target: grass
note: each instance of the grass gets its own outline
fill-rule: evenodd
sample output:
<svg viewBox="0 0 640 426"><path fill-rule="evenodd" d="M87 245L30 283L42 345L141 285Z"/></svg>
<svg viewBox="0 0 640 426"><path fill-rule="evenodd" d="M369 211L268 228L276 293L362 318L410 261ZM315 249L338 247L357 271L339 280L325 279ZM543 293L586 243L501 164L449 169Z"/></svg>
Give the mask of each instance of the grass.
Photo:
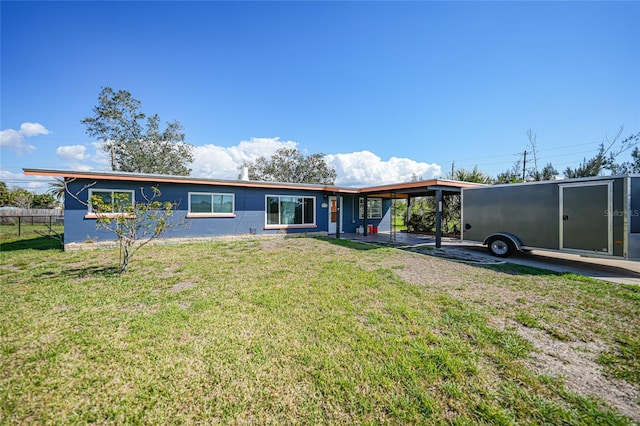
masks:
<svg viewBox="0 0 640 426"><path fill-rule="evenodd" d="M403 217L394 217L393 220L393 227L394 225L396 231L405 231L407 230L407 226Z"/></svg>
<svg viewBox="0 0 640 426"><path fill-rule="evenodd" d="M2 244L0 312L0 424L60 423L132 423L377 424L381 423L480 424L632 424L598 400L567 391L559 380L535 374L526 366L533 346L512 329L493 326L497 308L490 303L463 298L437 285L414 285L400 278L397 256L416 256L389 249L318 239L223 242L144 247L133 260L127 274L117 274L118 250L71 252L29 249L36 239L21 244L6 238ZM635 384L638 372L638 293L634 288L596 283L576 277L509 269L487 269L463 265L462 284L480 281L488 288L518 292L518 300L502 314L541 329L557 327L558 333L585 336L593 330L618 342L601 361ZM539 306L533 296L544 293L559 295L554 306ZM435 262L437 268L448 268L448 261L421 257L414 261ZM593 316L603 309L613 311L601 321Z"/></svg>
<svg viewBox="0 0 640 426"><path fill-rule="evenodd" d="M62 244L54 238L57 235L62 235L64 228L62 224L52 224L50 229L48 224L23 224L19 227L16 225L0 225L0 243L3 251L14 250L21 250L30 248L42 250L47 250L53 248L61 248Z"/></svg>

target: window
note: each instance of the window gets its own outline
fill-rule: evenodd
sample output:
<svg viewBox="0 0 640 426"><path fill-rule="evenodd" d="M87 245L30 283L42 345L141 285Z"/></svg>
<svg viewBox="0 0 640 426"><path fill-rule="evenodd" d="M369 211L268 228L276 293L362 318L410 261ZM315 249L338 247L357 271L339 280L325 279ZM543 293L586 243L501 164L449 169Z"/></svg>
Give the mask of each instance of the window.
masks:
<svg viewBox="0 0 640 426"><path fill-rule="evenodd" d="M382 219L382 198L367 198L367 219ZM364 198L359 198L359 218L362 219L364 218Z"/></svg>
<svg viewBox="0 0 640 426"><path fill-rule="evenodd" d="M234 194L216 193L197 193L189 193L189 206L188 215L193 216L233 216L235 213L235 208L234 203L235 199Z"/></svg>
<svg viewBox="0 0 640 426"><path fill-rule="evenodd" d="M95 213L91 204L91 199L94 197L98 197L107 205L112 207L106 211L101 213L115 213L120 212L125 208L133 205L134 201L134 190L120 190L98 189L89 189L89 213Z"/></svg>
<svg viewBox="0 0 640 426"><path fill-rule="evenodd" d="M315 197L283 196L266 196L266 226L296 226L315 225Z"/></svg>

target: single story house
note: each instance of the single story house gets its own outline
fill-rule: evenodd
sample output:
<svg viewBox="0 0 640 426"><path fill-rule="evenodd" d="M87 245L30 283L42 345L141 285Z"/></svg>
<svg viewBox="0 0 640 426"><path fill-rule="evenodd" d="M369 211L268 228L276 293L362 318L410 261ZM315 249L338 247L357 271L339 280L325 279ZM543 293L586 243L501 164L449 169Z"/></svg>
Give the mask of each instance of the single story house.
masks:
<svg viewBox="0 0 640 426"><path fill-rule="evenodd" d="M476 185L471 183L437 179L363 188L348 188L326 185L266 182L243 180L221 180L181 176L140 174L136 173L24 169L24 174L63 178L67 183L68 193L65 197L64 220L64 234L65 249L89 241L109 241L115 239L112 233L96 228L96 216L88 200L96 194L104 200L124 197L134 203L143 199L142 189L148 195L155 186L162 192L156 200L176 203L173 219L184 222L185 226L173 227L165 238L207 238L229 236L275 234L300 234L333 235L340 239L341 233L393 232L392 217L395 200L423 196L433 196L441 200L443 196L461 193L461 188ZM439 202L435 217L439 218Z"/></svg>

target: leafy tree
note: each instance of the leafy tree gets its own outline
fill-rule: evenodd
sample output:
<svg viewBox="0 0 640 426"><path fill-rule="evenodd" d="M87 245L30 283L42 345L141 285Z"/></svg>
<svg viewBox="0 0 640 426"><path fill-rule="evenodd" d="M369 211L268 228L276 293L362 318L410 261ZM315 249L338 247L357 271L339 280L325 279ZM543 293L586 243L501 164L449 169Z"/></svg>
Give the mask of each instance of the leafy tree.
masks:
<svg viewBox="0 0 640 426"><path fill-rule="evenodd" d="M394 207L395 216L394 218L396 225L404 225L406 220L407 208L407 201L403 199L396 199Z"/></svg>
<svg viewBox="0 0 640 426"><path fill-rule="evenodd" d="M640 173L640 150L638 146L640 142L640 132L630 136L623 141L621 145L632 146L633 150L631 153L631 161L629 161L617 164L611 159L612 165L611 170L613 174Z"/></svg>
<svg viewBox="0 0 640 426"><path fill-rule="evenodd" d="M477 166L474 166L474 168L470 170L462 168L458 168L453 170L447 177L449 179L458 181L478 183L489 184L493 183L493 178L490 176L479 170Z"/></svg>
<svg viewBox="0 0 640 426"><path fill-rule="evenodd" d="M93 116L84 118L81 122L86 126L87 135L98 138L102 145L103 150L110 154L112 170L130 172L160 174L187 175L192 171L186 165L194 160L193 153L193 146L184 142L185 138L182 125L177 121L168 123L164 130L160 130L160 119L157 114L147 117L140 109L141 102L133 97L128 91L120 90L116 92L111 87L104 87L99 94L97 106L93 108ZM146 125L142 124L146 118Z"/></svg>
<svg viewBox="0 0 640 426"><path fill-rule="evenodd" d="M319 153L306 156L301 153L298 149L292 148L281 148L273 154L270 158L262 157L258 158L255 162L244 162L240 168L247 167L249 171L249 179L259 181L319 184L333 185L337 176L335 169L327 165L323 154Z"/></svg>
<svg viewBox="0 0 640 426"><path fill-rule="evenodd" d="M63 202L65 193L65 183L63 178L57 178L49 184L49 188L47 193L53 196L57 201Z"/></svg>
<svg viewBox="0 0 640 426"><path fill-rule="evenodd" d="M10 205L20 208L27 209L31 208L35 194L23 188L17 187L12 190L10 194Z"/></svg>
<svg viewBox="0 0 640 426"><path fill-rule="evenodd" d="M511 168L499 174L498 175L493 183L500 184L507 184L523 182L522 177L522 160L518 159Z"/></svg>
<svg viewBox="0 0 640 426"><path fill-rule="evenodd" d="M582 162L578 167L574 168L567 166L564 172L564 176L567 178L571 178L588 177L599 176L603 170L607 161L606 152L603 144L601 144L598 153L593 157L589 159L583 158Z"/></svg>
<svg viewBox="0 0 640 426"><path fill-rule="evenodd" d="M434 232L435 228L435 197L419 197L412 203L408 226L413 232ZM460 215L461 199L459 195L443 196L442 213L442 229L444 234L458 234L460 230ZM493 178L480 170L476 166L471 170L463 168L456 168L452 166L451 172L447 174L446 178L459 181L485 184L489 184L493 183Z"/></svg>
<svg viewBox="0 0 640 426"><path fill-rule="evenodd" d="M46 194L33 194L33 197L31 207L33 208L48 209L55 208L58 204L54 197L50 194L44 193Z"/></svg>
<svg viewBox="0 0 640 426"><path fill-rule="evenodd" d="M595 156L589 159L584 158L581 164L575 168L567 167L564 172L565 177L570 178L600 176L606 169L615 174L627 171L627 167L632 168L634 163L624 163L620 165L616 163L619 156L624 153L633 149L632 156L640 143L640 132L632 135L622 140L618 143L623 130L622 126L619 131L612 141L607 140L599 145L598 151Z"/></svg>
<svg viewBox="0 0 640 426"><path fill-rule="evenodd" d="M141 191L144 202L132 203L126 194L115 194L114 199L106 201L96 195L92 196L90 200L91 206L97 217L97 226L113 233L117 238L120 249L120 273L125 272L132 256L142 247L151 241L163 235L170 225L169 219L174 213L174 205L170 202L161 202L156 199L162 194L157 187L152 187L152 195L148 196L142 188Z"/></svg>
<svg viewBox="0 0 640 426"><path fill-rule="evenodd" d="M6 206L10 205L11 198L10 196L10 192L5 182L0 182L0 206Z"/></svg>
<svg viewBox="0 0 640 426"><path fill-rule="evenodd" d="M539 179L534 179L537 180L546 181L551 180L555 180L559 173L557 169L555 169L551 163L548 163L542 170L539 174Z"/></svg>
<svg viewBox="0 0 640 426"><path fill-rule="evenodd" d="M631 155L633 161L629 162L623 163L622 168L622 173L640 173L640 151L637 146L633 151Z"/></svg>

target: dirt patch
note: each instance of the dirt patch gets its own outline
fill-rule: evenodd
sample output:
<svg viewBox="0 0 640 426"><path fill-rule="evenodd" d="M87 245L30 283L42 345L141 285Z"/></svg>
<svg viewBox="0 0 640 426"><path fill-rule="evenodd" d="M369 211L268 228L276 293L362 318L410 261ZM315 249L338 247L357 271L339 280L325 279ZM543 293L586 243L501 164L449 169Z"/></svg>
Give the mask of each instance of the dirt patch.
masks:
<svg viewBox="0 0 640 426"><path fill-rule="evenodd" d="M171 293L173 293L189 289L194 287L198 284L190 281L185 281L177 284L172 287L168 290Z"/></svg>
<svg viewBox="0 0 640 426"><path fill-rule="evenodd" d="M607 350L607 346L599 342L568 342L556 340L543 331L522 326L518 323L513 323L519 334L531 342L537 351L532 353L531 365L534 371L555 377L562 377L567 388L580 394L593 396L601 399L635 421L640 423L640 406L637 402L640 398L640 392L624 381L606 377L599 366L595 361L599 354Z"/></svg>
<svg viewBox="0 0 640 426"><path fill-rule="evenodd" d="M6 265L2 265L2 269L8 270L14 272L19 272L23 270L23 268L17 267L13 265L9 264L4 264Z"/></svg>
<svg viewBox="0 0 640 426"><path fill-rule="evenodd" d="M542 330L527 327L496 314L491 323L498 327L514 327L520 335L529 341L535 349L531 356L529 364L532 370L538 373L562 379L566 388L581 395L599 398L636 422L640 422L640 392L627 382L609 377L604 373L601 366L595 362L598 356L610 349L606 344L600 341L594 336L588 336L587 342L574 339L567 341L559 340ZM486 281L492 272L479 269L468 264L450 261L422 254L399 252L388 257L378 266L389 267L405 281L416 284L436 287L459 299L489 307L496 312L517 309L524 301L528 305L541 305L555 302L552 295L546 296L507 286L488 285ZM559 331L566 331L560 326L556 326Z"/></svg>
<svg viewBox="0 0 640 426"><path fill-rule="evenodd" d="M159 276L163 278L171 277L171 276L175 275L176 271L182 267L182 264L174 264L170 266L164 269L164 270Z"/></svg>

